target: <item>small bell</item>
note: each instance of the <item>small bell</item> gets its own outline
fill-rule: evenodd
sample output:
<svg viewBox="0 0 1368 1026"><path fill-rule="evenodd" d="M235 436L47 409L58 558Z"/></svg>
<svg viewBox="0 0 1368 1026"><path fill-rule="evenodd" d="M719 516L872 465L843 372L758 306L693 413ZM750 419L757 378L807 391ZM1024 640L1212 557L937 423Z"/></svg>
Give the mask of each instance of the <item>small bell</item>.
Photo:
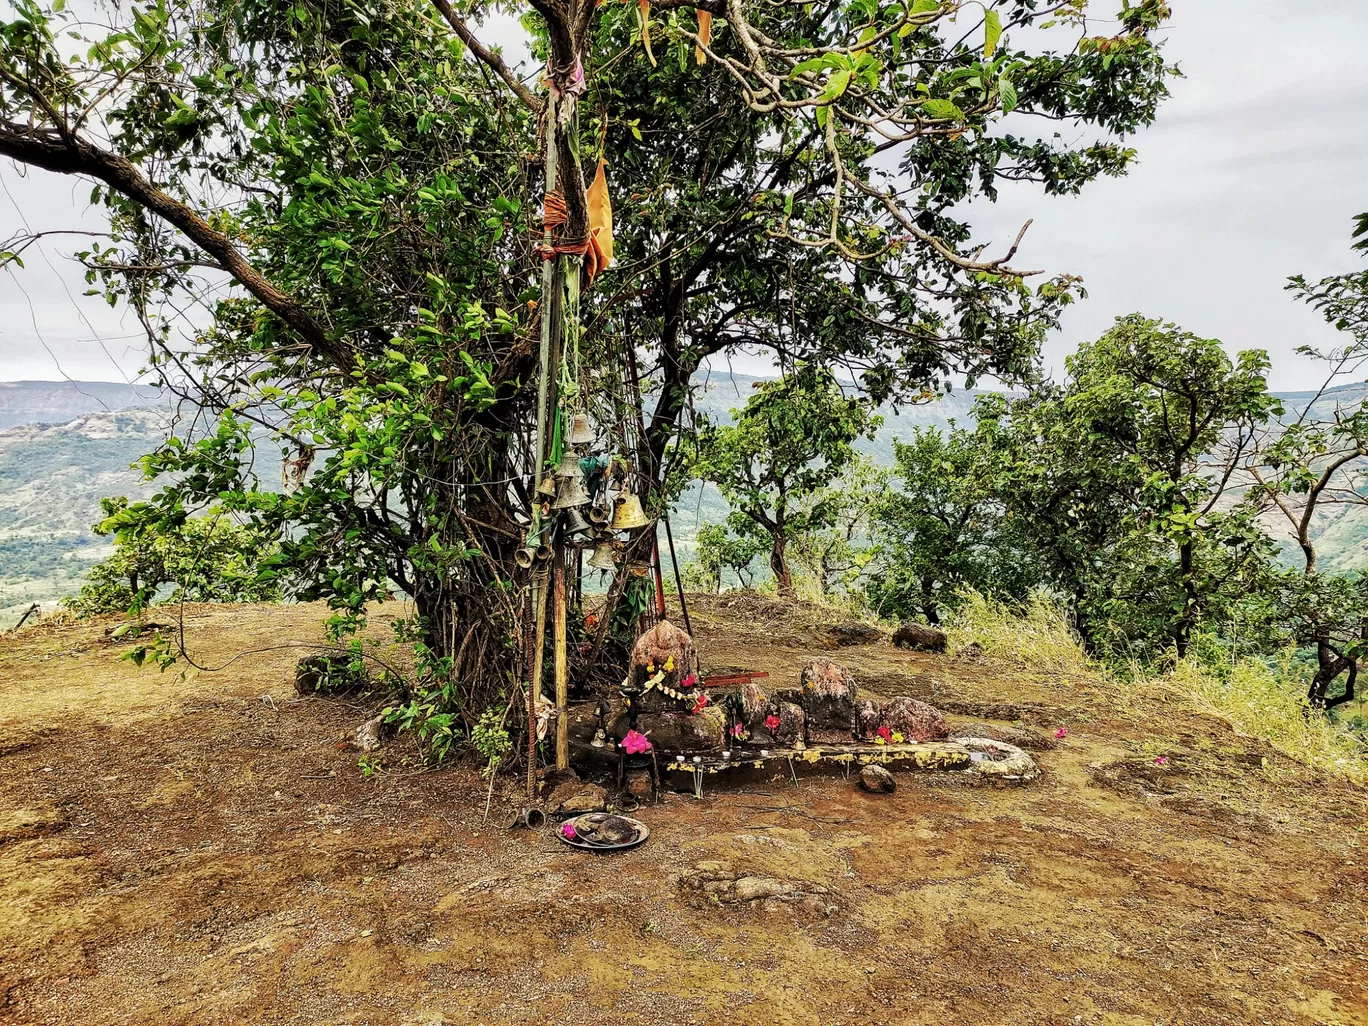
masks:
<svg viewBox="0 0 1368 1026"><path fill-rule="evenodd" d="M556 493L556 486L555 479L552 475L548 474L543 476L537 488L537 493L542 496L549 498L554 497Z"/></svg>
<svg viewBox="0 0 1368 1026"><path fill-rule="evenodd" d="M607 570L614 570L616 562L612 544L606 540L597 545L592 556L588 561L588 565L596 569Z"/></svg>
<svg viewBox="0 0 1368 1026"><path fill-rule="evenodd" d="M553 555L553 550L551 546L547 544L541 544L536 549L534 554L537 561L542 562L549 562Z"/></svg>
<svg viewBox="0 0 1368 1026"><path fill-rule="evenodd" d="M534 553L532 549L524 547L517 550L514 555L515 562L521 569L527 569L531 567L534 559Z"/></svg>
<svg viewBox="0 0 1368 1026"><path fill-rule="evenodd" d="M611 511L608 507L601 505L592 505L588 512L588 518L592 524L602 527L607 525L611 519Z"/></svg>
<svg viewBox="0 0 1368 1026"><path fill-rule="evenodd" d="M565 477L561 478L553 508L560 509L566 509L584 506L590 502L590 496L584 485L582 477L578 475L571 477Z"/></svg>
<svg viewBox="0 0 1368 1026"><path fill-rule="evenodd" d="M651 523L645 514L638 496L631 492L624 492L616 501L616 506L612 524L613 530L622 530L643 527Z"/></svg>
<svg viewBox="0 0 1368 1026"><path fill-rule="evenodd" d="M568 435L568 441L573 445L588 445L595 441L596 435L585 412L575 413L572 419Z"/></svg>
<svg viewBox="0 0 1368 1026"><path fill-rule="evenodd" d="M555 471L555 478L564 479L581 476L580 457L572 448L566 448L562 460Z"/></svg>

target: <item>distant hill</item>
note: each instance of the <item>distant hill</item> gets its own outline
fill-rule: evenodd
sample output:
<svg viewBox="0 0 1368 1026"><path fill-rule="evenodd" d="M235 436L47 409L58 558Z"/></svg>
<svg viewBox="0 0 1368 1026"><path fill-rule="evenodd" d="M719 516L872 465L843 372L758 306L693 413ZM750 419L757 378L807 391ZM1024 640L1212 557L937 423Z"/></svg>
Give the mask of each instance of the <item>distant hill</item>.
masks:
<svg viewBox="0 0 1368 1026"><path fill-rule="evenodd" d="M85 414L100 412L113 412L138 407L162 405L165 401L161 390L145 386L110 382L58 381L19 381L15 382L0 382L0 429L33 424L65 424Z"/></svg>
<svg viewBox="0 0 1368 1026"><path fill-rule="evenodd" d="M106 555L109 547L89 529L99 517L99 498L109 495L144 497L154 490L131 465L163 439L173 397L154 389L119 382L0 382L0 631L30 602L52 600L76 591L89 565ZM930 403L880 411L885 421L872 439L861 441L859 448L880 463L891 463L894 438L907 438L916 427L971 424L971 408L980 391L955 392ZM1345 507L1333 511L1319 522L1323 567L1343 571L1368 566L1368 507ZM716 371L697 378L696 410L714 421L728 421L732 409L743 407L761 377ZM691 558L697 528L724 519L728 508L714 488L693 485L682 495L672 521L682 561ZM1368 393L1368 383L1336 388L1319 399L1310 413L1317 419L1330 419L1336 406L1356 404ZM1280 395L1291 416L1304 410L1314 393L1294 392Z"/></svg>

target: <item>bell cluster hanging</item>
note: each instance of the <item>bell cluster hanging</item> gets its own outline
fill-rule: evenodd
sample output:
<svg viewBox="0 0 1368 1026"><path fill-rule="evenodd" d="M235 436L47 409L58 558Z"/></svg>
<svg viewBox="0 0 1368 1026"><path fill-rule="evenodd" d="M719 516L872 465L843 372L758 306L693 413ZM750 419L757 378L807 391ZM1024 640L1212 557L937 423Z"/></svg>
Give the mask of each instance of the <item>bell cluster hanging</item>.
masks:
<svg viewBox="0 0 1368 1026"><path fill-rule="evenodd" d="M626 465L592 453L599 436L586 413L581 410L571 415L564 434L565 447L561 460L554 470L543 474L536 489L538 496L559 518L565 535L571 545L593 550L586 564L595 569L610 571L616 570L622 545L615 538L616 533L650 526L652 520L646 514L640 497L630 489ZM519 553L521 565L528 566L541 558L540 552Z"/></svg>

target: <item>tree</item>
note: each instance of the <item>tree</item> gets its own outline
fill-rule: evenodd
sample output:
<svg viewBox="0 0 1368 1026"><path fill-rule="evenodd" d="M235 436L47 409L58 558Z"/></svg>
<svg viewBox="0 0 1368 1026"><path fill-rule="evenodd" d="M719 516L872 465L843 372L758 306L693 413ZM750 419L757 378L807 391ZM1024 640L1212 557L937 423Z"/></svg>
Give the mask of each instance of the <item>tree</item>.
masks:
<svg viewBox="0 0 1368 1026"><path fill-rule="evenodd" d="M713 524L702 526L697 533L696 542L699 563L708 586L714 591L720 591L726 571L732 573L743 587L750 588L754 583L754 561L768 549L767 538L754 530L754 524L746 520L733 524L730 516L727 523L719 525Z"/></svg>
<svg viewBox="0 0 1368 1026"><path fill-rule="evenodd" d="M18 0L0 27L0 153L33 167L88 180L110 230L82 251L94 286L129 306L145 328L154 372L199 409L146 465L168 485L156 503L168 518L217 503L281 538L280 580L292 595L332 602L338 630L353 628L391 580L414 599L434 687L470 724L525 671L536 577L519 567L517 550L552 537L535 492L567 413L582 405L630 456L635 483L656 508L693 374L708 356L756 346L817 365L861 368L873 397L934 387L952 372L1027 375L1039 340L1077 291L1067 276L1031 286L1011 244L988 256L956 208L1015 179L1064 195L1127 168L1134 155L1123 139L1154 119L1168 72L1152 37L1169 13L1162 0L1125 4L1116 36L1087 36L1082 2L1047 8L1022 0L987 9L956 1L775 8L736 0L657 0L654 7L553 0L518 5L549 86L534 93L480 37L475 3L175 0L102 8L101 24L78 21L63 4ZM600 156L611 164L618 265L589 285L585 248L592 242L585 182ZM252 453L264 432L299 473L286 491L256 477ZM1069 122L1099 136L1076 146L1001 130L1007 112L1021 124ZM635 432L637 363L654 402L643 431ZM15 262L35 238L25 234L0 247ZM684 8L720 18L715 39ZM655 27L655 51L636 41Z"/></svg>
<svg viewBox="0 0 1368 1026"><path fill-rule="evenodd" d="M280 591L268 568L279 549L274 540L257 530L240 526L219 512L173 522L147 503L129 503L125 497L101 499L104 517L93 529L98 536L114 536L114 554L92 567L79 594L67 602L80 615L94 615L129 610L140 615L165 586L175 586L165 598L170 602L260 602L278 600Z"/></svg>
<svg viewBox="0 0 1368 1026"><path fill-rule="evenodd" d="M1271 590L1276 597L1265 613L1278 627L1276 640L1315 646L1316 668L1308 687L1308 701L1316 708L1331 708L1354 699L1358 665L1368 643L1368 582L1326 573L1319 567L1317 545L1318 521L1332 510L1368 504L1364 459L1368 457L1368 397L1347 403L1333 392L1338 384L1359 376L1368 357L1368 270L1324 278L1313 285L1300 275L1290 279L1288 288L1300 299L1321 311L1327 321L1349 337L1343 344L1324 352L1305 345L1297 351L1322 361L1328 369L1324 382L1288 423L1279 425L1247 467L1259 494L1286 522L1302 557L1301 570L1290 574L1272 574ZM1368 232L1367 213L1356 218L1355 239ZM1347 677L1343 693L1332 697L1329 689L1340 676ZM1365 240L1353 244L1356 251L1368 248Z"/></svg>
<svg viewBox="0 0 1368 1026"><path fill-rule="evenodd" d="M1043 559L1048 579L1071 600L1080 632L1093 646L1154 652L1170 646L1182 658L1201 620L1224 617L1270 548L1253 503L1223 504L1233 477L1251 452L1261 428L1282 409L1266 385L1267 356L1259 351L1241 352L1232 362L1217 340L1200 338L1171 325L1130 314L1067 361L1067 383L1018 400L989 399L978 410L981 428L998 448L998 494L1016 530Z"/></svg>
<svg viewBox="0 0 1368 1026"><path fill-rule="evenodd" d="M697 473L705 480L714 482L736 512L764 532L770 542L770 566L780 596L790 597L795 593L787 547L795 536L831 526L838 503L828 495L824 501L810 501L855 459L854 439L871 432L881 420L870 413L868 400L857 394L847 397L830 372L807 365L779 381L759 383L743 410L733 412L734 424L713 427L701 437Z"/></svg>
<svg viewBox="0 0 1368 1026"><path fill-rule="evenodd" d="M822 518L808 517L809 528L795 533L792 544L793 561L810 575L819 597L824 598L837 591L849 592L874 565L877 553L869 538L871 512L887 490L889 473L866 456L858 456L830 483L799 502L801 512L823 510Z"/></svg>
<svg viewBox="0 0 1368 1026"><path fill-rule="evenodd" d="M871 578L868 588L870 605L882 616L917 617L938 625L942 612L955 608L957 592L965 588L1008 599L1022 599L1039 580L1032 556L1012 539L993 489L992 449L972 431L952 427L944 433L935 428L915 429L909 442L894 441L895 472L901 487L884 493L872 507L874 536L880 548L880 573Z"/></svg>

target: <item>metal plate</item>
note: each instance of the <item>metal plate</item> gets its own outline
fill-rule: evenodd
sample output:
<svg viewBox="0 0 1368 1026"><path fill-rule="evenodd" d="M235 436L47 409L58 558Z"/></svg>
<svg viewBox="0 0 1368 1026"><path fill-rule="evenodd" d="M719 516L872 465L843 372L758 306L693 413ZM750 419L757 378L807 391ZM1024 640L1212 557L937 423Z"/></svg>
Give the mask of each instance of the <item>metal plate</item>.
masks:
<svg viewBox="0 0 1368 1026"><path fill-rule="evenodd" d="M577 836L572 838L567 836L562 832L564 824L556 828L556 836L565 844L575 849L599 853L607 853L630 850L643 844L650 837L650 829L645 823L630 817L607 813L597 812L584 814L565 821L575 827ZM594 843L578 835L582 831L588 836L592 827L609 819L621 820L630 827L632 834L625 840L608 843Z"/></svg>

